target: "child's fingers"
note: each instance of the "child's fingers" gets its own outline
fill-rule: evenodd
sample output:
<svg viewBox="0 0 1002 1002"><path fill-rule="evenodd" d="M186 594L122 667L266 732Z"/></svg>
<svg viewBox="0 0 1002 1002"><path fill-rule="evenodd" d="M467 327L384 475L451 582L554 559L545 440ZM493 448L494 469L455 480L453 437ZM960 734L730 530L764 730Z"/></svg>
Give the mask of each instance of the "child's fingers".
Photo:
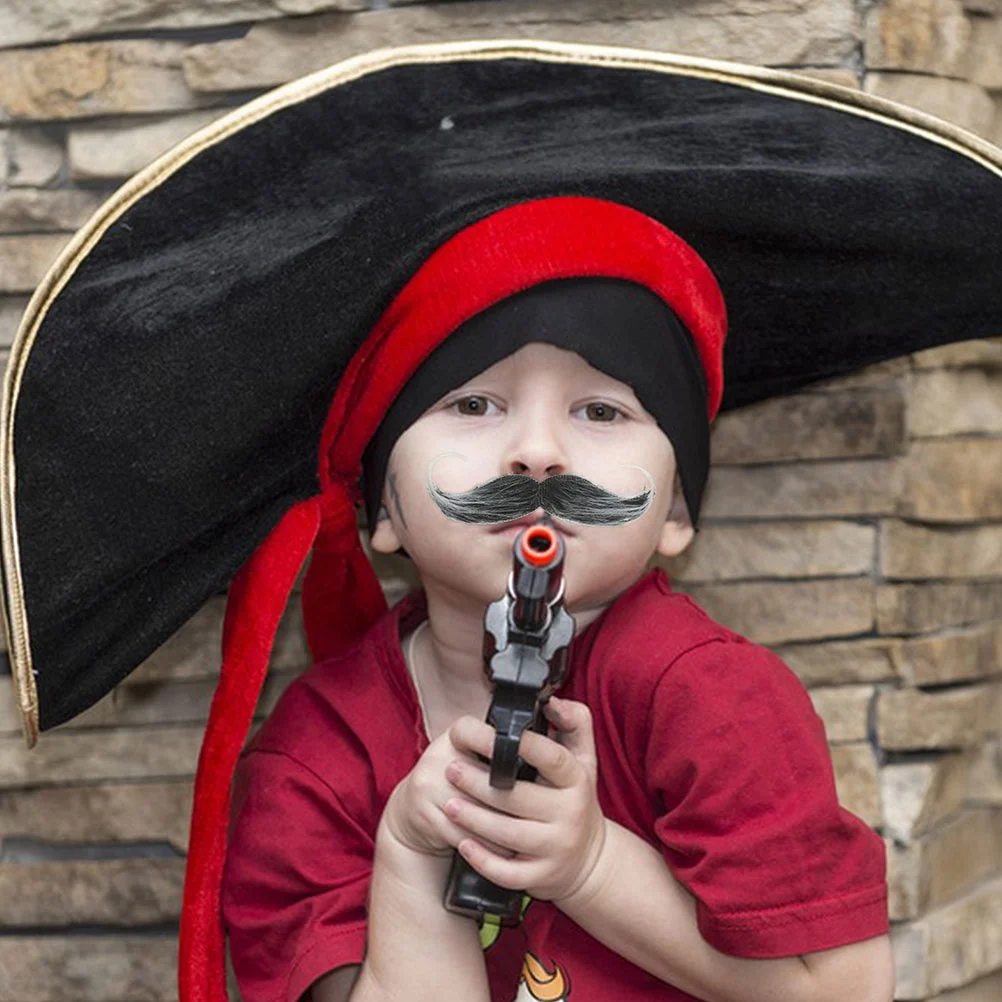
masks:
<svg viewBox="0 0 1002 1002"><path fill-rule="evenodd" d="M499 886L512 890L521 889L534 885L542 864L535 862L525 862L518 857L505 858L489 851L475 839L467 838L458 847L461 854L478 873Z"/></svg>
<svg viewBox="0 0 1002 1002"><path fill-rule="evenodd" d="M453 849L457 849L461 842L465 839L470 839L472 834L492 852L506 859L510 859L516 855L516 851L510 847L494 842L478 832L474 832L468 824L464 825L469 819L470 804L465 804L466 812L460 816L451 806L456 798L450 798L441 809L443 830L442 834Z"/></svg>
<svg viewBox="0 0 1002 1002"><path fill-rule="evenodd" d="M537 822L523 820L460 798L452 798L445 804L445 812L451 819L489 847L503 846L508 855L521 854L538 855L545 844L547 833L546 826Z"/></svg>
<svg viewBox="0 0 1002 1002"><path fill-rule="evenodd" d="M544 709L546 716L558 728L558 733L552 738L528 729L520 736L519 755L523 761L536 768L538 773L551 787L570 787L578 778L580 764L594 771L597 765L591 714L586 704L576 701L551 697ZM466 714L453 723L448 733L455 750L474 756L480 755L489 760L493 755L496 733L492 725Z"/></svg>
<svg viewBox="0 0 1002 1002"><path fill-rule="evenodd" d="M562 730L572 725L574 708L585 705L575 701L552 696L543 707L547 717L558 729Z"/></svg>
<svg viewBox="0 0 1002 1002"><path fill-rule="evenodd" d="M554 809L553 798L540 789L538 782L517 781L511 789L501 789L490 785L490 774L488 768L479 764L471 766L456 760L448 766L445 774L448 781L472 800L512 817L540 821L551 820Z"/></svg>
<svg viewBox="0 0 1002 1002"><path fill-rule="evenodd" d="M481 755L488 759L492 756L496 737L496 731L491 725L470 715L465 715L453 722L449 730L449 739L456 750L468 753L472 756Z"/></svg>
<svg viewBox="0 0 1002 1002"><path fill-rule="evenodd" d="M592 717L589 707L582 702L551 697L547 705L547 717L557 726L559 733L556 740L571 751L575 758L584 761L595 761L596 757Z"/></svg>
<svg viewBox="0 0 1002 1002"><path fill-rule="evenodd" d="M520 745L519 753L524 762L536 769L539 777L543 778L552 786L558 788L570 788L580 781L581 773L581 765L571 750L560 742L532 732L526 732L523 736Z"/></svg>

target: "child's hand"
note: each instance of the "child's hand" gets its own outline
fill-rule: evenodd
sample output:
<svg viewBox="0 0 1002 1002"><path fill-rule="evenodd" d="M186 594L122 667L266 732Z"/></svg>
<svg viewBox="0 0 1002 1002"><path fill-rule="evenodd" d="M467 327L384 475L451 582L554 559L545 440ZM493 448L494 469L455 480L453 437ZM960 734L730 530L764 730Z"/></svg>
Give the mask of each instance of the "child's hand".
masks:
<svg viewBox="0 0 1002 1002"><path fill-rule="evenodd" d="M511 790L499 790L489 785L489 768L473 758L473 753L491 757L496 733L490 725L471 716L460 717L449 730L454 746L468 753L446 769L446 775L461 794L445 800L446 813L471 835L457 843L461 853L474 869L498 885L510 889L524 889L537 900L563 900L580 888L596 866L605 844L605 820L596 798L597 764L590 710L584 703L552 698L543 712L559 732L557 741L531 731L523 732L519 748L520 757L539 771L536 783L517 781ZM519 854L509 859L492 851L489 841Z"/></svg>
<svg viewBox="0 0 1002 1002"><path fill-rule="evenodd" d="M460 760L470 767L479 764L465 748L454 745L450 731L446 731L429 744L411 771L391 793L379 823L396 842L416 852L439 856L451 855L457 845L468 833L450 820L444 810L444 805L456 792L444 775L449 762ZM492 848L506 857L514 854L501 847L492 844ZM492 736L495 730L485 723Z"/></svg>

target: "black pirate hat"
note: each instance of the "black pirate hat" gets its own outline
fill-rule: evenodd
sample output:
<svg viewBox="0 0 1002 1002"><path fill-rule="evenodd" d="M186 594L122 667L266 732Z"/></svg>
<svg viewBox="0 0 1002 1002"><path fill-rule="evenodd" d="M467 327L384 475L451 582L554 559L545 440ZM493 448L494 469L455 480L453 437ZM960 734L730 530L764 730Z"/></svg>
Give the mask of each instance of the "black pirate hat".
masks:
<svg viewBox="0 0 1002 1002"><path fill-rule="evenodd" d="M538 42L476 42L386 50L356 58L279 89L212 123L144 170L109 199L66 248L31 300L12 350L5 383L0 470L5 623L27 741L92 705L180 627L212 595L230 585L221 678L200 759L182 927L182 998L225 997L218 901L230 777L257 699L274 631L298 571L313 547L303 602L338 614L310 639L316 656L357 634L385 605L355 531L360 455L397 391L458 322L529 283L612 269L613 249L591 254L608 233L644 233L618 222L631 212L654 224L648 258L664 249L660 228L678 240L686 281L667 291L636 262L622 276L657 290L691 330L709 367L723 313L714 303L718 286L728 310L721 407L736 407L899 354L1002 331L1002 287L994 274L1002 245L1002 153L963 130L872 96L782 72L642 51ZM464 313L436 307L432 327L414 320L427 264L491 220L527 219L519 207L560 201L612 207L613 218L565 213L575 231L568 258L519 241L514 227L513 286L489 282L463 298Z"/></svg>

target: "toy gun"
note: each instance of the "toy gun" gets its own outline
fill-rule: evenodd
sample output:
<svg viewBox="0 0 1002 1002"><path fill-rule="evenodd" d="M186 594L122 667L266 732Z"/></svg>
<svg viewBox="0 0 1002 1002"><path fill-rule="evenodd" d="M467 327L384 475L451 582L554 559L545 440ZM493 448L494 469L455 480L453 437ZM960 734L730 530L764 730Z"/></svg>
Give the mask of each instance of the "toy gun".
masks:
<svg viewBox="0 0 1002 1002"><path fill-rule="evenodd" d="M575 621L563 607L565 544L546 515L517 535L513 548L513 565L504 596L488 606L485 615L484 653L485 669L494 691L486 719L497 731L490 767L490 784L498 789L511 789L517 780L535 781L537 770L518 758L519 741L526 727L545 735L548 725L541 708L565 678L567 649L574 635ZM480 875L456 850L444 900L446 910L473 918L492 916L506 927L519 925L524 891L500 887Z"/></svg>

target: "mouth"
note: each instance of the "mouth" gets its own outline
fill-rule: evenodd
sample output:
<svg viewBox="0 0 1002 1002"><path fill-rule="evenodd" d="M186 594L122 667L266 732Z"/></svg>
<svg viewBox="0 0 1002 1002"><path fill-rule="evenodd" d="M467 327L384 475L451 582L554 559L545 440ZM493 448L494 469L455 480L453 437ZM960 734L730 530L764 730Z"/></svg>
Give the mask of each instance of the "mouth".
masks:
<svg viewBox="0 0 1002 1002"><path fill-rule="evenodd" d="M545 513L544 509L540 508L534 512L517 519L496 526L491 530L492 534L515 534L524 527L536 524ZM567 529L565 524L550 516L553 526L560 534L572 538L575 534Z"/></svg>

